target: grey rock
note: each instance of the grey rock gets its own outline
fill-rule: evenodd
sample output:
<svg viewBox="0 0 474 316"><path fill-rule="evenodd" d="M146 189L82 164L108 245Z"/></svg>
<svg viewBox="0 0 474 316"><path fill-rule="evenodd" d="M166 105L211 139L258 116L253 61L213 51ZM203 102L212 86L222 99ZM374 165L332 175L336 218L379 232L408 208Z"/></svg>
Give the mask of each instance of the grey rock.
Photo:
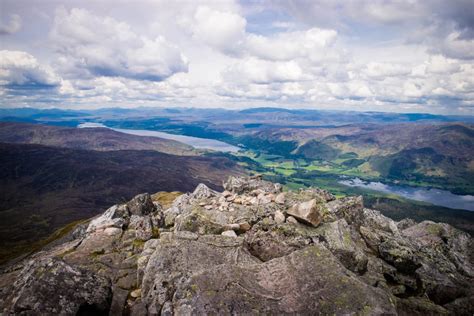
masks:
<svg viewBox="0 0 474 316"><path fill-rule="evenodd" d="M390 300L389 296L382 291L364 284L342 267L327 249L317 244L294 252L285 257L279 258L260 264L252 264L245 266L233 264L228 264L215 265L197 272L184 282L179 284L174 295L174 310L176 314L304 314L312 310L324 315L333 314L361 314L365 313L373 315L396 315L396 307Z"/></svg>
<svg viewBox="0 0 474 316"><path fill-rule="evenodd" d="M90 313L106 313L110 308L110 302L112 298L112 294L110 281L106 278L100 276L78 267L73 267L62 261L48 258L42 260L29 262L21 272L21 276L14 284L10 294L11 300L11 304L8 313L15 314L32 315L36 315L40 314L45 315L72 315Z"/></svg>
<svg viewBox="0 0 474 316"><path fill-rule="evenodd" d="M214 197L218 196L219 194L218 192L211 189L204 184L200 183L202 184L199 184L191 195L191 198L196 199L200 199Z"/></svg>
<svg viewBox="0 0 474 316"><path fill-rule="evenodd" d="M275 203L282 205L285 204L285 193L282 192L277 195L276 195L275 199Z"/></svg>
<svg viewBox="0 0 474 316"><path fill-rule="evenodd" d="M231 237L237 237L237 235L234 230L228 230L221 233L222 236Z"/></svg>
<svg viewBox="0 0 474 316"><path fill-rule="evenodd" d="M285 216L281 211L277 210L274 215L274 219L277 224L281 224L285 222Z"/></svg>
<svg viewBox="0 0 474 316"><path fill-rule="evenodd" d="M130 221L129 228L135 230L136 239L143 241L147 241L153 237L157 237L158 233L158 228L154 228L152 224L152 222L150 216L144 216L132 215Z"/></svg>
<svg viewBox="0 0 474 316"><path fill-rule="evenodd" d="M315 227L321 223L322 219L322 214L325 206L320 203L315 199L305 202L300 203L295 205L287 211L287 214L293 216L298 220Z"/></svg>
<svg viewBox="0 0 474 316"><path fill-rule="evenodd" d="M140 194L136 196L130 201L127 204L129 211L131 215L147 215L155 211L156 207L153 202L150 195L147 193L143 194Z"/></svg>

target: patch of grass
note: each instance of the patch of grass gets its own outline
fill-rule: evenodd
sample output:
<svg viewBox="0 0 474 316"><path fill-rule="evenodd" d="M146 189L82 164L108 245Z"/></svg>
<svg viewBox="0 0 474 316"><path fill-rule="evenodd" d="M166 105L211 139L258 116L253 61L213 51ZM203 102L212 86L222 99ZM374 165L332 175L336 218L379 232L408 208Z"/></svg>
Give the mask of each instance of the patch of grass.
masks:
<svg viewBox="0 0 474 316"><path fill-rule="evenodd" d="M178 197L184 193L182 193L177 191L171 192L170 192L161 191L156 193L151 196L152 200L160 203L164 209L166 209L170 207L174 200Z"/></svg>

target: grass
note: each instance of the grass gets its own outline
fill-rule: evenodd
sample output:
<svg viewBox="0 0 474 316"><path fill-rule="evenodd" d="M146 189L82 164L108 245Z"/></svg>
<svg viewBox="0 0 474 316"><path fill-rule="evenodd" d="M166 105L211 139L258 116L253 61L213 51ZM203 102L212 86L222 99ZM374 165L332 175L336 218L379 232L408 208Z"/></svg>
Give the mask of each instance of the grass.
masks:
<svg viewBox="0 0 474 316"><path fill-rule="evenodd" d="M18 244L12 247L0 248L0 264L3 264L21 255L27 255L38 251L48 244L63 237L72 231L77 225L88 222L89 219L85 220L80 220L72 222L68 224L63 227L58 229L46 238L40 240L33 243L26 243Z"/></svg>
<svg viewBox="0 0 474 316"><path fill-rule="evenodd" d="M184 193L182 193L177 191L169 192L161 191L156 193L151 196L152 200L158 202L162 205L163 209L165 209L169 208L174 200L178 197Z"/></svg>

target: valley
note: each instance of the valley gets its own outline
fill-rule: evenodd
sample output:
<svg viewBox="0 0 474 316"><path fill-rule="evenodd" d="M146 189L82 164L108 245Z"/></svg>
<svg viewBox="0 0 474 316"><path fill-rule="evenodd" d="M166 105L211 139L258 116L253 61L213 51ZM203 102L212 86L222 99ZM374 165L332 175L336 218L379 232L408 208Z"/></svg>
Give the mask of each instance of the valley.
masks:
<svg viewBox="0 0 474 316"><path fill-rule="evenodd" d="M156 109L115 110L111 109L89 112L59 111L9 112L7 117L0 115L0 140L4 162L2 178L2 202L0 214L5 223L2 229L2 249L14 248L13 256L31 250L31 240L43 240L56 230L96 214L109 204L128 198L140 192L177 191L186 192L201 181L217 190L229 174L262 174L265 179L282 183L287 190L299 189L311 186L325 188L339 197L350 195L363 195L367 207L373 208L394 219L409 217L417 221L428 220L448 223L474 234L474 212L455 208L455 203L438 205L406 198L396 194L371 190L360 186L343 185L340 180L357 178L363 181L381 182L387 185L442 190L467 197L474 193L474 128L469 118L456 122L456 118L442 116L345 112L337 114L317 111L264 109L238 111L203 109L178 110ZM19 214L28 219L23 226L15 224ZM21 170L27 165L29 172L18 175L10 170ZM75 128L81 124L110 128ZM50 159L38 159L45 154Z"/></svg>
<svg viewBox="0 0 474 316"><path fill-rule="evenodd" d="M111 204L126 200L141 192L177 191L186 192L193 190L198 183L205 183L216 190L221 188L222 180L233 174L243 174L244 170L225 157L179 156L148 150L126 150L104 151L64 148L32 144L16 144L0 143L0 263L24 253L29 252L44 244L43 240L49 240L48 236L77 222L94 216L102 212Z"/></svg>

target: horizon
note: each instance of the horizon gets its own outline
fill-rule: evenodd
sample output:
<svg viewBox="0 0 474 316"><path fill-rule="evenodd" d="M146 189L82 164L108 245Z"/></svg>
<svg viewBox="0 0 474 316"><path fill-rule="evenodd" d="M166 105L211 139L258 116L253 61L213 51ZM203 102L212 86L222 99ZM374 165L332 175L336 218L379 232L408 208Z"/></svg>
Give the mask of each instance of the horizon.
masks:
<svg viewBox="0 0 474 316"><path fill-rule="evenodd" d="M440 114L425 112L396 112L386 111L347 109L330 109L308 108L297 108L279 107L261 106L253 107L233 108L227 109L223 107L208 107L188 106L184 105L180 106L171 106L162 105L158 106L148 106L126 107L114 106L106 107L84 108L72 108L50 107L44 107L46 108L23 106L25 107L6 107L4 108L0 107L0 110L21 110L26 109L43 111L54 110L78 112L83 111L88 111L90 112L104 110L139 110L146 109L144 110L154 109L158 110L175 109L211 110L218 110L239 112L241 111L250 110L267 109L289 111L310 111L333 112L345 112L382 114L411 115L427 115L449 117L474 117L474 114Z"/></svg>
<svg viewBox="0 0 474 316"><path fill-rule="evenodd" d="M78 110L106 108L175 107L237 110L266 107L290 109L395 113L420 113L440 115L474 116L474 11L470 0L442 1L271 1L136 1L73 1L55 0L46 2L2 0L1 4L0 27L0 108L56 108Z"/></svg>

